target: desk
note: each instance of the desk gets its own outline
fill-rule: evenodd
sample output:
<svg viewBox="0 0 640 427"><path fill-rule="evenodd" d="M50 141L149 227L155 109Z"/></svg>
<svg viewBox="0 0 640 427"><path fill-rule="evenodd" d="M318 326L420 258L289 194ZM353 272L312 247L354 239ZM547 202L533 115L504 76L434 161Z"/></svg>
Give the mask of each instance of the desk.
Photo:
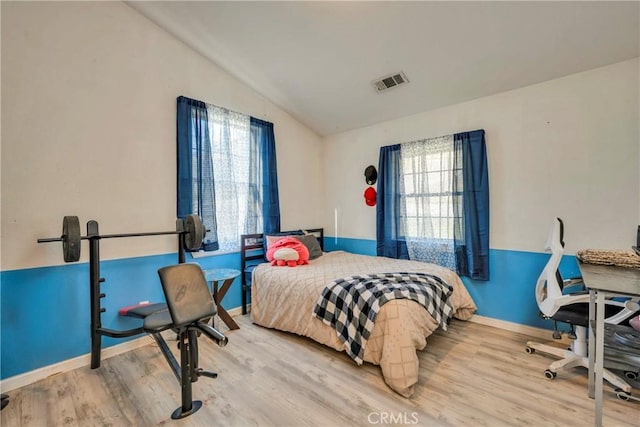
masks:
<svg viewBox="0 0 640 427"><path fill-rule="evenodd" d="M234 269L220 268L212 269L204 270L206 281L212 283L212 294L217 307L217 313L221 320L232 330L239 329L239 326L222 306L221 303L224 297L231 286L235 278L241 274L240 271ZM218 288L218 282L223 282L219 289ZM214 318L212 318L212 322L214 322Z"/></svg>
<svg viewBox="0 0 640 427"><path fill-rule="evenodd" d="M589 321L592 326L595 319L595 327L589 328L589 341L588 345L589 363L589 397L596 399L595 416L595 426L602 427L603 376L604 360L604 306L606 297L618 295L627 296L640 296L640 270L628 268L589 264L578 262L585 285L589 288Z"/></svg>

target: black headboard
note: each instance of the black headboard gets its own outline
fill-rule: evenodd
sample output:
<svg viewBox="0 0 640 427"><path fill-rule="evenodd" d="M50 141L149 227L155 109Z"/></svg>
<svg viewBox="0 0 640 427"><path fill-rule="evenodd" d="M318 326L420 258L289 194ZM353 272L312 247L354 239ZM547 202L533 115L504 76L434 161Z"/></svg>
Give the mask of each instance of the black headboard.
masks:
<svg viewBox="0 0 640 427"><path fill-rule="evenodd" d="M264 242L265 236L263 232L256 234L247 234L241 235L241 260L242 282L242 313L246 315L247 293L250 289L251 274L253 269L258 264L266 261L266 256L264 248ZM324 251L324 233L323 228L305 229L304 232L307 234L311 234L315 235L322 250ZM277 233L285 235L289 232L299 234L300 230L291 231Z"/></svg>

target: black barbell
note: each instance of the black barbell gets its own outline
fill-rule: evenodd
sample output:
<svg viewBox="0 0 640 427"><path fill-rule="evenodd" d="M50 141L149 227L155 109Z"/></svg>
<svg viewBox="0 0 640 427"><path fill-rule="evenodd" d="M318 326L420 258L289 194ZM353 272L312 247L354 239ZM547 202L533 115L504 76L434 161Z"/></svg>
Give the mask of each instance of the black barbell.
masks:
<svg viewBox="0 0 640 427"><path fill-rule="evenodd" d="M76 216L65 216L63 219L62 236L55 238L44 238L36 240L39 243L62 242L64 262L75 262L80 260L81 240L135 237L166 235L176 235L185 234L185 247L189 250L198 250L202 245L206 231L202 222L199 216L192 214L183 219L178 219L176 223L176 231L170 231L130 233L100 235L100 234L81 236L79 218Z"/></svg>

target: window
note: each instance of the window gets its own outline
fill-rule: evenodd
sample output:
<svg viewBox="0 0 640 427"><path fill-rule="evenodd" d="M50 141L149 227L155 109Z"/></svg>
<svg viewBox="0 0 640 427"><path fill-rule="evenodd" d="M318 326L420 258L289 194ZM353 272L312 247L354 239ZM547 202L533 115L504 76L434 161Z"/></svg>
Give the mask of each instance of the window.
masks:
<svg viewBox="0 0 640 427"><path fill-rule="evenodd" d="M240 247L240 234L279 231L279 215L275 153L275 141L273 135L273 124L219 107L183 97L178 97L178 216L182 217L191 213L200 215L206 228L210 230L205 237L204 250L237 251Z"/></svg>
<svg viewBox="0 0 640 427"><path fill-rule="evenodd" d="M250 132L250 117L215 106L207 105L213 176L213 182L215 186L215 212L219 250L223 252L237 251L240 247L240 234L262 233L262 219L258 212L262 212L261 198L250 198L248 194L255 193L259 182L251 182L250 166L256 162L252 157L256 151L251 149ZM197 199L194 198L194 211L197 211ZM194 187L198 189L198 183L194 181ZM211 179L204 176L200 179ZM197 181L198 177L193 178Z"/></svg>
<svg viewBox="0 0 640 427"><path fill-rule="evenodd" d="M377 230L377 254L381 256L420 260L445 266L463 275L479 280L489 280L489 188L486 146L484 130L479 130L381 147L378 172L378 202L376 206Z"/></svg>
<svg viewBox="0 0 640 427"><path fill-rule="evenodd" d="M453 240L456 220L461 221L461 209L454 209L457 203L462 204L462 173L461 162L454 162L453 141L439 141L436 139L425 142L421 150L415 149L403 150L401 157L401 205L404 209L401 216L402 226L407 237ZM452 179L459 180L454 193Z"/></svg>
<svg viewBox="0 0 640 427"><path fill-rule="evenodd" d="M453 135L435 138L402 144L400 156L400 183L399 188L400 196L400 220L410 259L435 263L452 269L456 267L454 244L454 207L453 172L455 168L453 144Z"/></svg>

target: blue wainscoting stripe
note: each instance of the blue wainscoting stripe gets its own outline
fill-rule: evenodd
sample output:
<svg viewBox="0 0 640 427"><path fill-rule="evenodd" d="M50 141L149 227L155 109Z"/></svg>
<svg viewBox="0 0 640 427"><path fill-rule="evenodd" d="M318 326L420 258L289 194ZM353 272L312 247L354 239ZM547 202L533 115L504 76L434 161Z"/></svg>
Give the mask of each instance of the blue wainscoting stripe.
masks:
<svg viewBox="0 0 640 427"><path fill-rule="evenodd" d="M465 277L461 278L478 307L477 314L496 319L542 328L552 329L552 322L540 318L535 298L534 290L536 282L551 254L497 249L490 249L490 281L476 281ZM342 250L370 255L376 255L376 242L372 240L361 239L339 238L328 236L325 240L325 250ZM561 273L566 278L579 276L579 270L574 256L564 256L560 266Z"/></svg>
<svg viewBox="0 0 640 427"><path fill-rule="evenodd" d="M347 238L325 237L324 240L324 247L325 251L343 250L354 253L375 256L377 252L376 247L376 241L363 239Z"/></svg>
<svg viewBox="0 0 640 427"><path fill-rule="evenodd" d="M90 349L90 329L88 263L75 263L56 266L7 271L0 272L0 324L2 328L0 336L0 378L4 379L89 353ZM483 282L462 278L478 306L478 315L538 327L551 328L551 322L539 318L534 295L535 282L548 258L549 254L492 249L490 253L491 281ZM155 302L164 301L157 274L158 268L177 263L177 254L167 254L106 261L101 262L102 275L106 280L101 289L106 295L101 304L107 310L102 316L103 327L121 330L136 327L139 321L116 315L119 308L145 301ZM325 251L342 250L369 255L376 255L375 240L344 238L324 237ZM240 253L231 253L189 260L198 263L204 268L229 268L240 269ZM240 277L236 279L222 304L227 310L241 305ZM579 272L574 256L565 256L561 265L563 276L578 276ZM103 337L103 349L125 340Z"/></svg>
<svg viewBox="0 0 640 427"><path fill-rule="evenodd" d="M90 352L90 329L89 270L88 263L74 263L57 266L6 271L0 272L0 326L0 380L79 356ZM177 254L167 254L105 261L101 262L101 276L107 279L100 289L107 296L101 300L106 312L102 314L102 326L118 330L130 329L139 326L139 320L119 317L116 311L123 306L136 304L142 301L163 302L164 298L157 273L160 267L177 263ZM241 269L239 252L200 258L188 262L197 262L204 268L228 268ZM241 305L240 281L237 277L223 301L223 305L227 310ZM103 349L128 340L102 337Z"/></svg>
<svg viewBox="0 0 640 427"><path fill-rule="evenodd" d="M537 280L551 254L517 251L490 249L490 276L491 280L486 282L473 280L463 277L463 281L478 307L477 314L488 317L541 328L552 329L552 321L540 319L534 291ZM576 277L580 275L579 270L574 256L564 256L560 266L561 274L565 277Z"/></svg>

